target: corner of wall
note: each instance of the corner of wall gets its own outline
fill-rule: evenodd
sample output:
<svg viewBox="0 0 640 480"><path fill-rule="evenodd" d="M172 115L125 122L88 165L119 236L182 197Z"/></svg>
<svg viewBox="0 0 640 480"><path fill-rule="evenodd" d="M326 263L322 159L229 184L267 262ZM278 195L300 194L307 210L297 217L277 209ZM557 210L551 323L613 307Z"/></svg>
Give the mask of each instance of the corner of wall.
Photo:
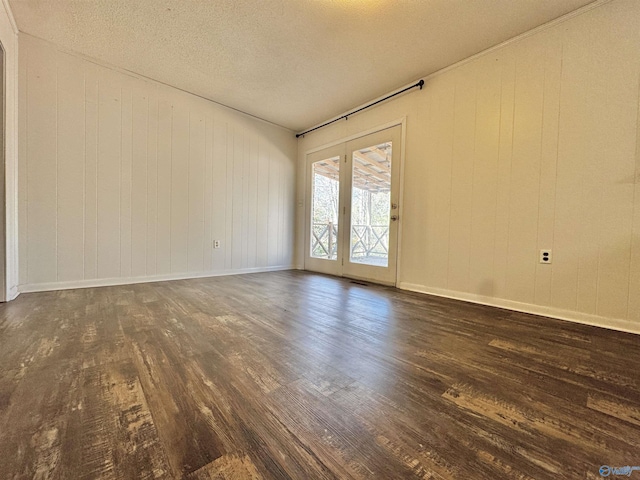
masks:
<svg viewBox="0 0 640 480"><path fill-rule="evenodd" d="M18 218L17 214L18 202L17 196L18 172L18 111L17 107L18 91L18 28L9 4L7 0L2 0L3 10L0 14L0 40L5 52L5 116L5 242L5 290L0 297L7 301L12 300L18 296L18 238Z"/></svg>

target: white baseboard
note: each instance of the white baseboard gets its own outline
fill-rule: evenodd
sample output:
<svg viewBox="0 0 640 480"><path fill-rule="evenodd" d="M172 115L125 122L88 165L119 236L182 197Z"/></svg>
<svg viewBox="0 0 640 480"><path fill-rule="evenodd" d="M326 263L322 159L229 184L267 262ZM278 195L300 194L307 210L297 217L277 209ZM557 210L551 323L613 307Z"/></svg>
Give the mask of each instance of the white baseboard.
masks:
<svg viewBox="0 0 640 480"><path fill-rule="evenodd" d="M19 293L26 293L73 289L111 286L144 283L149 283L165 281L204 278L221 276L291 270L296 268L293 266L276 266L274 267L261 267L227 270L212 272L200 272L158 275L139 277L124 277L101 279L93 279L74 281L42 283L40 284L27 284L19 286Z"/></svg>
<svg viewBox="0 0 640 480"><path fill-rule="evenodd" d="M13 300L19 296L20 292L17 285L14 285L9 289L8 294L6 301L10 301Z"/></svg>
<svg viewBox="0 0 640 480"><path fill-rule="evenodd" d="M531 314L563 320L636 334L640 334L640 322L635 322L630 320L610 318L573 311L544 306L530 304L514 301L468 293L429 287L423 285L404 282L398 282L398 288L405 290L485 305Z"/></svg>

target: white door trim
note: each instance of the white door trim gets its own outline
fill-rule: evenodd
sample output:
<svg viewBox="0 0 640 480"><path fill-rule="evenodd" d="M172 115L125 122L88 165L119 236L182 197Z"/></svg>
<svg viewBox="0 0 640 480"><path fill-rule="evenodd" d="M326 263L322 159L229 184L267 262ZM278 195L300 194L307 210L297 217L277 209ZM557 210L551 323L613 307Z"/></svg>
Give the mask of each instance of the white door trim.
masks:
<svg viewBox="0 0 640 480"><path fill-rule="evenodd" d="M305 157L308 155L316 152L342 143L346 143L364 136L399 125L402 126L403 141L404 140L406 121L406 116L381 125L376 126L364 131L359 132L343 138L329 142L320 146L311 149L305 152Z"/></svg>

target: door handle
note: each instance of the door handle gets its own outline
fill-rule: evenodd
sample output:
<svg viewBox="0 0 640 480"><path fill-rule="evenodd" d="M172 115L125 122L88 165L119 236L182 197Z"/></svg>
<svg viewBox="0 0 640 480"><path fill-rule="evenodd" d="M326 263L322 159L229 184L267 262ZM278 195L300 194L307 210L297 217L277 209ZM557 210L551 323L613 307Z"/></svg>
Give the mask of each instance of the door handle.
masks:
<svg viewBox="0 0 640 480"><path fill-rule="evenodd" d="M399 217L397 215L393 215L389 218L393 221L397 221Z"/></svg>

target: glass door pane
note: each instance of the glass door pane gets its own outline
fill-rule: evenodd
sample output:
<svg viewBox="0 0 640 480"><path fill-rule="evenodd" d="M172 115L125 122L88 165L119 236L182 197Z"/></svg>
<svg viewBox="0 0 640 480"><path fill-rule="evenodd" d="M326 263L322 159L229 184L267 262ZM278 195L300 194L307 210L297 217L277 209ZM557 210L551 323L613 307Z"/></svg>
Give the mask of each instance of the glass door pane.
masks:
<svg viewBox="0 0 640 480"><path fill-rule="evenodd" d="M311 210L310 257L337 261L338 241L338 229L340 186L340 155L312 163Z"/></svg>
<svg viewBox="0 0 640 480"><path fill-rule="evenodd" d="M340 143L305 154L305 232L304 269L332 275L344 276L387 285L395 285L397 273L397 242L400 220L399 189L402 143L402 125L397 125L357 137L344 143Z"/></svg>
<svg viewBox="0 0 640 480"><path fill-rule="evenodd" d="M387 142L356 150L352 153L351 214L350 251L350 262L374 266L387 267L389 263L389 236L391 201L391 178L392 142Z"/></svg>

